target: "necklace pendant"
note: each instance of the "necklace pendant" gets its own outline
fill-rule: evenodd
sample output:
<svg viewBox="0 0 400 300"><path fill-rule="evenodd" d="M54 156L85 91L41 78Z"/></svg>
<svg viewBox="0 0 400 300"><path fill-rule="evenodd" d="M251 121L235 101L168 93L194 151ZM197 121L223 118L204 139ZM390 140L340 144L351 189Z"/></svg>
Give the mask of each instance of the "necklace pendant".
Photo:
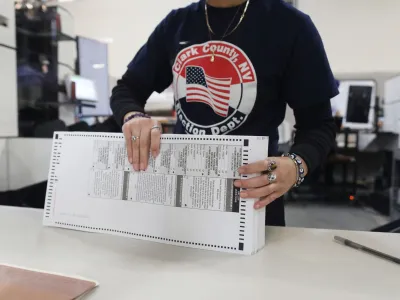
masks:
<svg viewBox="0 0 400 300"><path fill-rule="evenodd" d="M214 52L211 56L211 57L210 61L213 62L215 61L215 57Z"/></svg>

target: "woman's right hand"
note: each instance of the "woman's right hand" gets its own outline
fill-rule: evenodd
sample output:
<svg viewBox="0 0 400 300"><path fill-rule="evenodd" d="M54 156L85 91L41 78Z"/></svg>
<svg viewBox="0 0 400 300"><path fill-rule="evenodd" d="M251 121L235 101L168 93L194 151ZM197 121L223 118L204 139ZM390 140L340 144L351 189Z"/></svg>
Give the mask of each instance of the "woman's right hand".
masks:
<svg viewBox="0 0 400 300"><path fill-rule="evenodd" d="M150 118L138 117L128 121L123 125L122 130L125 137L128 159L135 171L146 170L148 165L150 151L154 158L158 156L160 149L161 126L158 122Z"/></svg>

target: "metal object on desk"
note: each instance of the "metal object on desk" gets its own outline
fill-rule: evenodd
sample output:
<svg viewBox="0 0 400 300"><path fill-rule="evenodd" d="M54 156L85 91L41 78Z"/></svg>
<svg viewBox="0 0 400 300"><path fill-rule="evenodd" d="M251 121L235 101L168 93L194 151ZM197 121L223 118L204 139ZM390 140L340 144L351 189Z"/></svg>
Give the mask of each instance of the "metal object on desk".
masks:
<svg viewBox="0 0 400 300"><path fill-rule="evenodd" d="M371 248L352 241L348 239L338 236L334 236L334 241L335 241L341 244L352 248L372 255L388 261L392 262L396 264L400 264L400 258L392 256L377 250Z"/></svg>

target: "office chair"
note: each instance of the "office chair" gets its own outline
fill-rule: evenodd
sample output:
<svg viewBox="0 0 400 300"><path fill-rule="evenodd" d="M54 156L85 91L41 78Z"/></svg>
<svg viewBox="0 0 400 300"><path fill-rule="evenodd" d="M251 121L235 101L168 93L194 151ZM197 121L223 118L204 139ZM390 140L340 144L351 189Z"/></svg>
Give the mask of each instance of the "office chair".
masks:
<svg viewBox="0 0 400 300"><path fill-rule="evenodd" d="M55 131L68 131L68 129L64 122L60 120L55 120L53 121L48 121L43 123L37 124L35 128L34 129L34 137L41 138L53 138L53 135Z"/></svg>

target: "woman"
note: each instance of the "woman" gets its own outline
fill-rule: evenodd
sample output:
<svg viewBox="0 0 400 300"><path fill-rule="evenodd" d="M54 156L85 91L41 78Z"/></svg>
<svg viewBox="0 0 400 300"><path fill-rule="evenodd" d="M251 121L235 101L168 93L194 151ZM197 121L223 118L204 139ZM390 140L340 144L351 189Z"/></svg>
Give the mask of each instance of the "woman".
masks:
<svg viewBox="0 0 400 300"><path fill-rule="evenodd" d="M293 187L299 185L307 174L313 172L325 159L334 144L335 126L331 112L330 100L338 93L322 42L317 30L309 17L280 0L202 0L186 7L172 11L155 29L145 44L130 63L126 72L118 82L112 93L111 106L115 117L122 127L127 143L128 158L135 170L145 170L148 162L148 152L157 157L160 143L160 128L156 122L144 114L144 104L154 91L161 92L173 84L178 121L174 133L199 134L217 134L270 136L269 158L240 168L241 174L254 174L263 172L261 176L234 182L237 187L246 188L240 195L244 198L259 198L255 205L255 210L266 206L266 225L285 226L284 207L282 196ZM290 152L283 157L278 157L278 127L284 119L287 103L294 110L296 135L294 144Z"/></svg>

